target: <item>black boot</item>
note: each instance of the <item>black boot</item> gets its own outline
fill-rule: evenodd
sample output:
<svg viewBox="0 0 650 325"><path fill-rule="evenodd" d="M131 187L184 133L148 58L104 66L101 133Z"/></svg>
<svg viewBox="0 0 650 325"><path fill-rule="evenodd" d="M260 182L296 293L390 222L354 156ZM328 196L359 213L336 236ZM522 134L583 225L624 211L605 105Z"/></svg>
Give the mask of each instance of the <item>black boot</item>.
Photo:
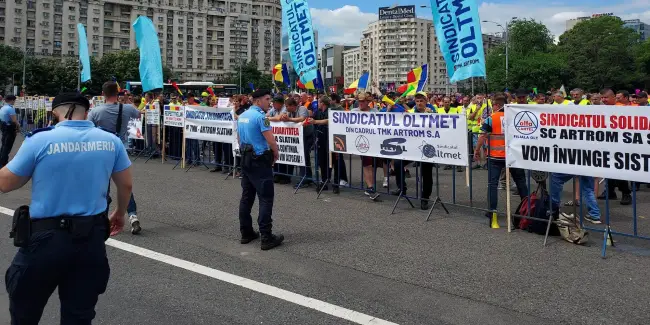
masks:
<svg viewBox="0 0 650 325"><path fill-rule="evenodd" d="M269 250L278 246L280 246L284 239L284 236L280 234L276 235L265 235L262 237L261 246L261 250Z"/></svg>
<svg viewBox="0 0 650 325"><path fill-rule="evenodd" d="M429 210L430 206L429 205L429 201L427 200L421 200L421 210Z"/></svg>
<svg viewBox="0 0 650 325"><path fill-rule="evenodd" d="M632 198L630 194L623 194L620 203L622 205L630 205L632 202Z"/></svg>
<svg viewBox="0 0 650 325"><path fill-rule="evenodd" d="M339 186L333 186L333 192L334 194L338 194L340 193Z"/></svg>
<svg viewBox="0 0 650 325"><path fill-rule="evenodd" d="M259 238L259 233L253 230L252 230L248 232L242 232L242 235L240 241L241 244L247 244L258 238Z"/></svg>

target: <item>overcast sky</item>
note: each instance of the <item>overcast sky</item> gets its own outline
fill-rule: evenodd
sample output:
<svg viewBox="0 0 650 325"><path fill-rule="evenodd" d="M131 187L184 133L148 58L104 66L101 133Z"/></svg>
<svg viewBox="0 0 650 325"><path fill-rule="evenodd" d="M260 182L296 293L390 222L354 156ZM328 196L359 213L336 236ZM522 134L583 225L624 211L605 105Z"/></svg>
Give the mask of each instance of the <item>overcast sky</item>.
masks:
<svg viewBox="0 0 650 325"><path fill-rule="evenodd" d="M650 24L650 0L581 0L561 1L501 0L483 1L477 0L481 20L495 21L504 25L506 21L513 17L526 18L532 18L545 24L556 38L565 31L565 23L568 19L600 13L611 13L624 19L639 19ZM362 30L371 22L377 20L378 7L396 5L416 5L418 17L432 19L431 8L420 8L421 5L430 5L429 1L364 0L360 1L340 0L308 0L312 15L314 26L319 31L319 48L328 43L358 45ZM494 33L501 32L500 28L494 24L482 23L482 33Z"/></svg>

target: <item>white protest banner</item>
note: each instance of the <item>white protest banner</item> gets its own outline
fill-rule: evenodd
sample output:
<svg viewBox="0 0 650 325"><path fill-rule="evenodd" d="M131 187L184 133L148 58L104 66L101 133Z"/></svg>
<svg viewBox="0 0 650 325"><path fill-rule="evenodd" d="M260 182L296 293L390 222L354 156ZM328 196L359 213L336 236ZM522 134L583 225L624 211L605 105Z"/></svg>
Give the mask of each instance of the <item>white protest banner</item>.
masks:
<svg viewBox="0 0 650 325"><path fill-rule="evenodd" d="M166 126L179 127L183 128L183 107L178 105L164 105L164 125Z"/></svg>
<svg viewBox="0 0 650 325"><path fill-rule="evenodd" d="M279 158L275 163L298 166L306 166L303 138L303 127L302 123L286 122L271 122L271 125L274 136L278 146Z"/></svg>
<svg viewBox="0 0 650 325"><path fill-rule="evenodd" d="M156 102L145 106L145 116L146 124L149 125L159 125L160 123L160 111L159 104L160 103Z"/></svg>
<svg viewBox="0 0 650 325"><path fill-rule="evenodd" d="M230 99L228 98L219 97L218 100L217 107L222 108L232 107L232 105L230 105Z"/></svg>
<svg viewBox="0 0 650 325"><path fill-rule="evenodd" d="M595 105L591 106L565 105L506 105L504 128L506 132L506 162L509 167L575 175L599 177L640 182L650 182L650 119L646 110L641 107L611 106Z"/></svg>
<svg viewBox="0 0 650 325"><path fill-rule="evenodd" d="M142 122L141 118L136 119L132 118L131 118L128 123L128 138L135 139L144 140L144 139L142 131Z"/></svg>
<svg viewBox="0 0 650 325"><path fill-rule="evenodd" d="M52 111L52 105L54 98L55 97L49 97L45 98L45 105L46 111Z"/></svg>
<svg viewBox="0 0 650 325"><path fill-rule="evenodd" d="M91 109L95 107L97 107L104 104L105 103L105 99L104 96L93 96L90 102L91 106Z"/></svg>
<svg viewBox="0 0 650 325"><path fill-rule="evenodd" d="M235 122L233 117L232 110L228 108L218 108L203 106L185 106L184 113L184 123L185 137L188 139L193 139L216 142L227 143L233 143L235 139L233 130Z"/></svg>
<svg viewBox="0 0 650 325"><path fill-rule="evenodd" d="M235 157L241 157L239 150L239 142L237 141L238 137L238 126L236 120L233 124L233 136L234 140L232 144L232 149L234 158Z"/></svg>
<svg viewBox="0 0 650 325"><path fill-rule="evenodd" d="M412 113L378 113L355 111L335 111L329 110L329 127L330 151L366 156L413 161L417 161L462 166L467 166L469 162L468 151L468 140L466 115L460 114Z"/></svg>

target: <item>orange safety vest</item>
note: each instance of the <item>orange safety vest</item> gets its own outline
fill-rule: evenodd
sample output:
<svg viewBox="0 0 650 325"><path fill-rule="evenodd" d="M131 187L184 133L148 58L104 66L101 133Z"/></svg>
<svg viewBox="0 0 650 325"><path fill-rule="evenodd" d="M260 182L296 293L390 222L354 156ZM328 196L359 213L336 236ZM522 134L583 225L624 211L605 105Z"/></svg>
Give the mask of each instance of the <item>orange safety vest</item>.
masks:
<svg viewBox="0 0 650 325"><path fill-rule="evenodd" d="M504 111L495 112L491 115L492 123L492 131L489 137L489 157L495 158L499 158L504 159L506 155L505 146L505 138L504 133L502 127L504 116Z"/></svg>

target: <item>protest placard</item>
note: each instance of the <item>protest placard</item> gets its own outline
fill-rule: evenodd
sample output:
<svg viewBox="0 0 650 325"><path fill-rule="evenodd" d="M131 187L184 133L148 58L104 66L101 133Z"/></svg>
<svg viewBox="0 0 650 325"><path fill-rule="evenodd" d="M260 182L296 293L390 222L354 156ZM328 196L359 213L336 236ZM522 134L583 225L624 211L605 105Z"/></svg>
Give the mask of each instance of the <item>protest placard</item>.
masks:
<svg viewBox="0 0 650 325"><path fill-rule="evenodd" d="M272 130L278 147L279 155L278 164L284 164L298 166L306 166L303 139L303 127L302 123L284 122L271 122Z"/></svg>
<svg viewBox="0 0 650 325"><path fill-rule="evenodd" d="M378 113L355 111L348 112L342 111L329 111L329 125L330 151L366 156L413 161L427 162L463 166L467 166L469 162L468 153L468 140L466 116L461 114L411 113Z"/></svg>
<svg viewBox="0 0 650 325"><path fill-rule="evenodd" d="M230 99L228 98L220 97L219 99L218 97L217 107L222 108L232 107L232 105L230 103Z"/></svg>
<svg viewBox="0 0 650 325"><path fill-rule="evenodd" d="M137 139L142 140L144 139L142 131L142 122L141 118L136 118L138 119L131 118L128 123L128 138L133 139Z"/></svg>
<svg viewBox="0 0 650 325"><path fill-rule="evenodd" d="M183 127L183 106L177 105L164 105L164 125L174 127Z"/></svg>
<svg viewBox="0 0 650 325"><path fill-rule="evenodd" d="M566 174L609 178L641 182L650 182L650 120L646 111L641 107L609 106L600 105L588 106L556 105L507 105L505 112L504 129L506 129L506 163L511 167Z"/></svg>
<svg viewBox="0 0 650 325"><path fill-rule="evenodd" d="M145 116L146 124L149 125L159 125L160 123L160 110L158 101L153 103L145 106Z"/></svg>
<svg viewBox="0 0 650 325"><path fill-rule="evenodd" d="M185 106L184 113L184 123L185 137L188 139L193 139L225 143L233 143L235 139L233 130L235 122L233 117L232 110L228 108L218 108L203 106Z"/></svg>

